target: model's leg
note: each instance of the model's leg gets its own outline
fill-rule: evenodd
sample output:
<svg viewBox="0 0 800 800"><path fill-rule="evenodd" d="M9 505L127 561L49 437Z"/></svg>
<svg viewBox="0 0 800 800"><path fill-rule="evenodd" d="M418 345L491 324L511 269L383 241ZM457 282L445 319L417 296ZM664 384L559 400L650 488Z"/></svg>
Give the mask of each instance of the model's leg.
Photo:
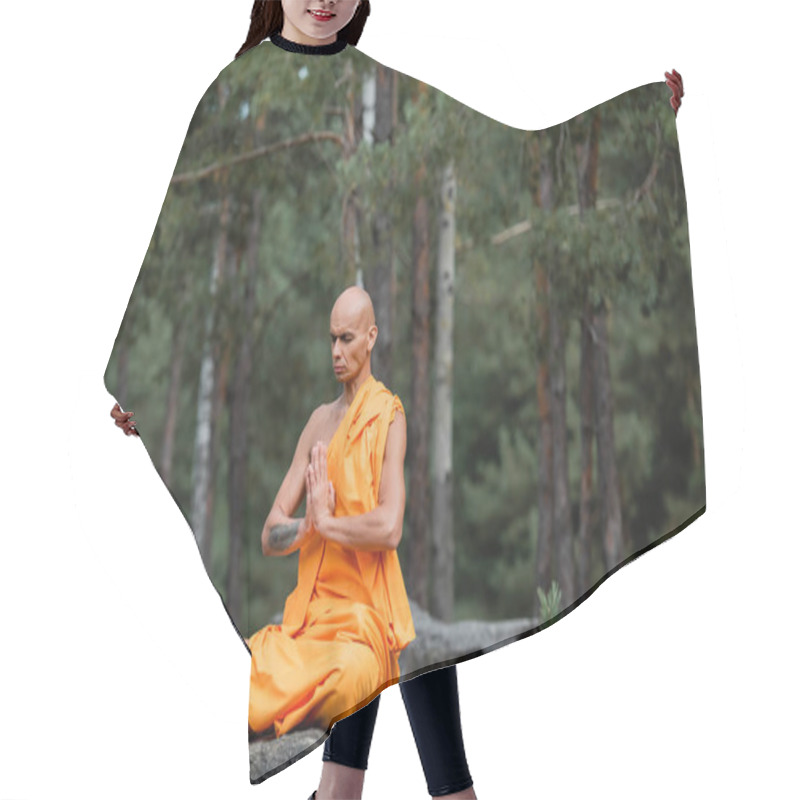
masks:
<svg viewBox="0 0 800 800"><path fill-rule="evenodd" d="M423 674L413 680L401 682L401 691L431 797L464 798L476 798L465 754L461 727L456 670L455 665Z"/></svg>
<svg viewBox="0 0 800 800"><path fill-rule="evenodd" d="M323 769L315 800L357 800L361 795L380 698L379 694L372 702L358 711L334 724L331 735L325 742L323 754Z"/></svg>

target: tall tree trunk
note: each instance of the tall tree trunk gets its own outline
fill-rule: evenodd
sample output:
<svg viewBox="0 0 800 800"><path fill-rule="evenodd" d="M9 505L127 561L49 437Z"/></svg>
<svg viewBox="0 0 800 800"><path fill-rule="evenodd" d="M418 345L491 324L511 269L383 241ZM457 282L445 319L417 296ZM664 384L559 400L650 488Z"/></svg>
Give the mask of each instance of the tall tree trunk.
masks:
<svg viewBox="0 0 800 800"><path fill-rule="evenodd" d="M591 544L593 477L593 443L595 435L593 405L594 401L593 378L595 351L590 321L591 317L591 306L587 294L583 306L581 319L580 394L579 406L581 425L581 469L579 523L577 539L576 568L578 584L580 588L589 587L591 567ZM600 124L601 120L600 112L596 110L592 115L585 139L576 144L576 160L578 175L578 187L580 217L596 207Z"/></svg>
<svg viewBox="0 0 800 800"><path fill-rule="evenodd" d="M595 417L597 434L598 464L604 515L603 543L606 567L610 569L618 565L621 559L622 547L621 495L616 460L613 420L613 400L609 350L609 340L606 304L602 302L592 310L592 326L596 336L594 366L595 394Z"/></svg>
<svg viewBox="0 0 800 800"><path fill-rule="evenodd" d="M696 379L689 377L687 380L687 406L689 414L691 438L692 442L693 464L696 468L702 466L702 455L698 422L701 416L698 412L698 403L697 398L699 391L695 394L695 384L699 383Z"/></svg>
<svg viewBox="0 0 800 800"><path fill-rule="evenodd" d="M540 257L534 255L534 276L536 288L536 310L538 341L537 398L539 422L538 467L538 529L536 563L536 583L546 593L556 573L553 554L555 525L553 398L550 371L551 359L549 355L551 332L550 303L550 283L547 270ZM546 134L543 130L536 139L532 137L531 145L533 165L530 182L535 204L546 213L550 213L555 203L554 175L549 142Z"/></svg>
<svg viewBox="0 0 800 800"><path fill-rule="evenodd" d="M176 431L181 377L185 345L187 322L180 313L174 324L172 339L170 369L170 379L167 400L167 409L161 459L161 476L167 486L171 488L175 437Z"/></svg>
<svg viewBox="0 0 800 800"><path fill-rule="evenodd" d="M261 225L261 214L263 190L259 188L253 192L250 227L245 258L241 294L237 305L241 310L241 325L229 406L228 506L229 522L229 551L226 593L228 612L234 620L241 620L242 584L241 554L244 537L247 478L246 472L247 458L247 423L250 379L252 363L252 326L255 306L256 282Z"/></svg>
<svg viewBox="0 0 800 800"><path fill-rule="evenodd" d="M599 139L601 124L601 113L598 109L591 113L591 118L584 139L576 143L576 161L578 172L578 189L579 211L582 220L585 212L596 208L599 150Z"/></svg>
<svg viewBox="0 0 800 800"><path fill-rule="evenodd" d="M537 374L538 432L538 529L536 563L536 583L543 591L547 591L553 578L553 487L552 483L553 465L553 438L549 371L547 357L543 354L539 359ZM545 268L539 260L535 258L534 269L536 288L536 306L537 330L540 342L546 343L549 338L549 319L547 299L548 285Z"/></svg>
<svg viewBox="0 0 800 800"><path fill-rule="evenodd" d="M413 415L408 423L410 480L408 497L410 553L409 567L406 572L410 595L424 610L429 608L428 578L429 564L429 462L428 458L429 422L430 300L429 223L428 203L424 191L425 165L421 164L414 178L418 191L413 222L413 238L412 245L414 270L412 308L412 360L411 391Z"/></svg>
<svg viewBox="0 0 800 800"><path fill-rule="evenodd" d="M205 553L209 552L210 518L208 503L209 493L213 491L211 461L213 426L213 396L215 384L214 339L216 298L227 255L227 238L230 209L230 201L227 191L228 170L223 170L219 181L221 202L219 222L211 262L208 310L206 316L202 349L197 401L192 474L191 526L205 564ZM217 91L220 111L224 110L229 96L229 85L220 80Z"/></svg>
<svg viewBox="0 0 800 800"><path fill-rule="evenodd" d="M556 268L551 267L548 283L549 311L549 367L552 437L553 499L553 521L557 566L556 574L564 605L568 605L575 599L574 586L573 533L569 499L569 486L566 407L566 372L565 343L566 325L561 307L562 301L559 295L559 285Z"/></svg>
<svg viewBox="0 0 800 800"><path fill-rule="evenodd" d="M343 117L344 121L343 137L345 144L341 157L346 162L356 153L366 127L363 119L369 100L369 83L374 87L374 76L356 76L349 61L345 66L348 87ZM358 186L351 186L346 189L342 204L341 238L343 251L342 256L342 266L343 280L348 286L357 282L361 266L359 227Z"/></svg>
<svg viewBox="0 0 800 800"><path fill-rule="evenodd" d="M590 306L587 300L584 306L581 322L581 337L579 403L581 434L581 469L579 519L576 559L576 574L579 588L585 588L589 586L591 567L591 506L593 483L593 443L595 434L593 422L593 359L594 351L590 327Z"/></svg>
<svg viewBox="0 0 800 800"><path fill-rule="evenodd" d="M362 83L361 106L362 137L364 142L369 145L374 144L375 139L376 115L377 76L375 70L372 69L364 73Z"/></svg>
<svg viewBox="0 0 800 800"><path fill-rule="evenodd" d="M452 497L452 401L453 379L453 330L455 267L455 233L456 177L453 163L449 162L442 175L437 272L436 336L434 362L433 434L433 502L432 533L434 560L432 613L444 621L452 620L454 603L454 539Z"/></svg>
<svg viewBox="0 0 800 800"><path fill-rule="evenodd" d="M392 386L392 364L395 284L394 252L392 234L391 201L393 193L393 181L389 180L384 190L382 200L373 215L372 229L374 260L374 267L367 279L368 290L372 298L379 335L372 352L371 363L373 373L388 386ZM391 142L396 123L397 111L397 82L394 70L378 65L376 73L374 126L370 140L376 144ZM368 130L365 126L365 139Z"/></svg>
<svg viewBox="0 0 800 800"><path fill-rule="evenodd" d="M127 410L129 378L129 338L127 330L124 330L122 335L118 352L117 369L117 400L123 410Z"/></svg>
<svg viewBox="0 0 800 800"><path fill-rule="evenodd" d="M201 553L205 564L210 564L214 534L214 509L217 492L217 472L219 460L221 429L219 422L227 387L231 353L231 343L228 337L224 342L217 346L217 351L215 355L215 363L219 365L215 372L212 408L211 427L212 433L209 460L209 490L206 496L206 515L208 522L208 530Z"/></svg>
<svg viewBox="0 0 800 800"><path fill-rule="evenodd" d="M202 351L198 393L192 477L191 525L201 552L206 552L210 526L208 511L208 496L213 487L211 483L211 461L213 410L213 396L215 384L215 372L213 339L214 331L216 297L227 250L227 234L229 211L229 198L224 188L220 219L212 261L209 284L209 300Z"/></svg>
<svg viewBox="0 0 800 800"><path fill-rule="evenodd" d="M617 565L621 557L623 542L620 483L617 469L613 423L613 389L611 376L607 309L605 301L601 301L592 308L585 308L584 324L589 323L591 336L581 340L592 343L592 370L599 481L604 514L603 545L606 568L610 569ZM576 143L576 161L578 173L579 208L582 216L596 207L599 142L601 115L599 111L594 111L591 115L583 140Z"/></svg>

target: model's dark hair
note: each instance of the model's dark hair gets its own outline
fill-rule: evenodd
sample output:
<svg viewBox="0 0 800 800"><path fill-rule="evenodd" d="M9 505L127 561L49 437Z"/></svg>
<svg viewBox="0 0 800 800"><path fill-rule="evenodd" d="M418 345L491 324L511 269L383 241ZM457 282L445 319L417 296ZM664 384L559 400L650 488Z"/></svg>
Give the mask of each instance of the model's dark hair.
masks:
<svg viewBox="0 0 800 800"><path fill-rule="evenodd" d="M283 10L280 0L255 0L251 13L251 21L246 40L237 53L236 58L257 45L265 39L271 37L282 30L284 21ZM360 0L353 17L348 24L337 33L337 40L344 39L351 45L357 45L370 11L370 5L369 0Z"/></svg>

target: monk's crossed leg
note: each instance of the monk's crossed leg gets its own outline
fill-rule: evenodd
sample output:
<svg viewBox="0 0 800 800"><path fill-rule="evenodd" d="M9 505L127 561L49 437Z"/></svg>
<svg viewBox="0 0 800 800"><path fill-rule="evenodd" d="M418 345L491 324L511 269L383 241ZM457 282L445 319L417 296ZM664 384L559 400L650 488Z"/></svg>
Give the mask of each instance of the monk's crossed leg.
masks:
<svg viewBox="0 0 800 800"><path fill-rule="evenodd" d="M314 623L294 637L286 635L279 626L269 626L249 639L252 654L249 723L253 731L262 732L273 726L279 736L299 725L328 727L333 719L362 705L380 686L384 677L380 659L375 651L378 641L370 623L374 618L374 610L358 604L350 604L346 622L339 613L324 613L314 619Z"/></svg>

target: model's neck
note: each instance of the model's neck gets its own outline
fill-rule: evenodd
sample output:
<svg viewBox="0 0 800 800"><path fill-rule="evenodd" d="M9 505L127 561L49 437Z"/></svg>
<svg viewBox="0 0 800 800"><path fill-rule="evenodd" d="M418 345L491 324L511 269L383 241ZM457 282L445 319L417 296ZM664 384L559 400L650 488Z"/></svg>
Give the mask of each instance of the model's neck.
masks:
<svg viewBox="0 0 800 800"><path fill-rule="evenodd" d="M283 35L283 33L275 33L270 37L270 41L281 49L291 52L312 55L329 55L337 53L348 47L346 39L337 39L331 42L323 44L308 44L292 40Z"/></svg>

